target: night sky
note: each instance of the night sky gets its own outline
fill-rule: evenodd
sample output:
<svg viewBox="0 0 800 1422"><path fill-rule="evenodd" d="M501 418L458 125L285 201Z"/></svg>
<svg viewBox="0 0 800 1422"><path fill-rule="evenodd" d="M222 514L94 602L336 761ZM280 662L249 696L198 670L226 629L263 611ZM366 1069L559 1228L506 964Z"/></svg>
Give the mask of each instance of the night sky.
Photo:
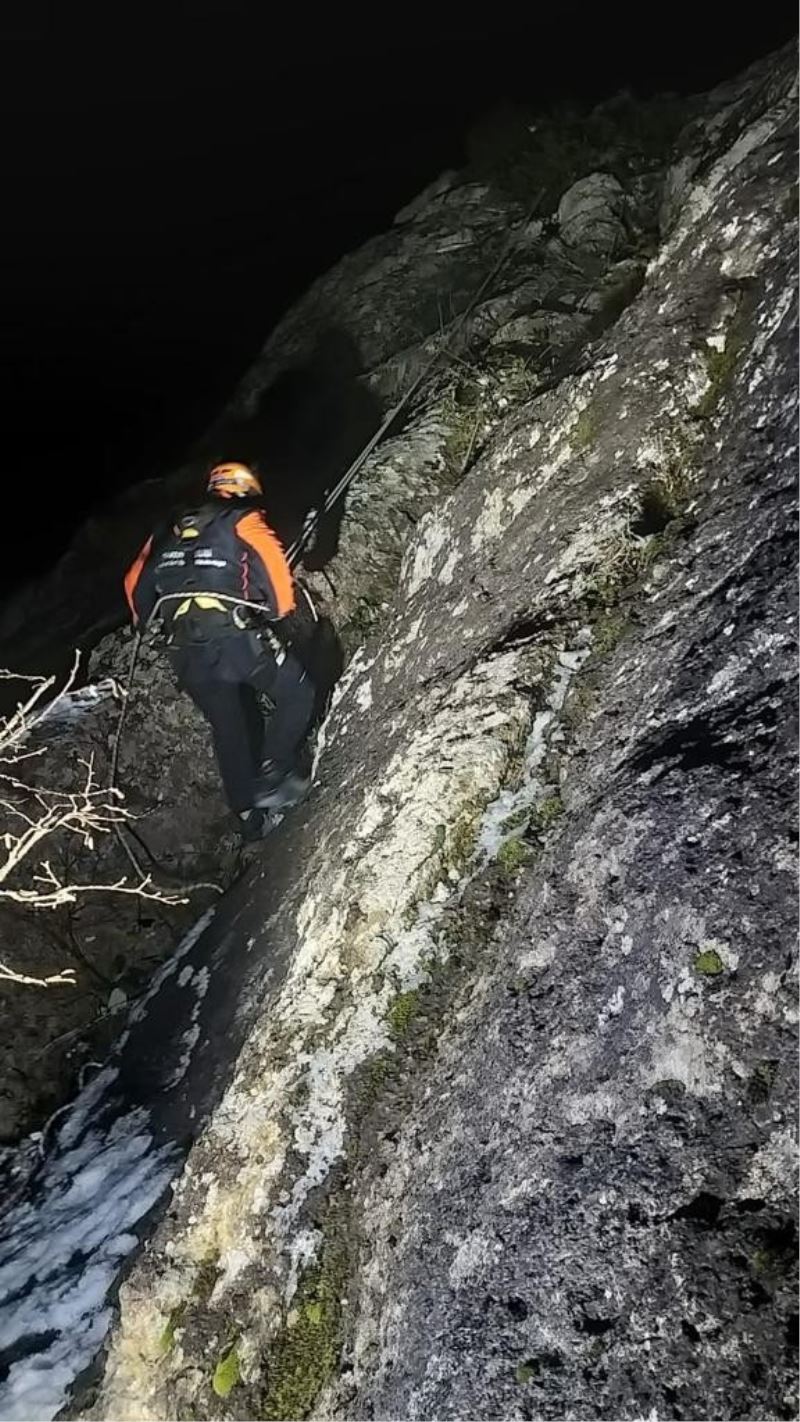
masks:
<svg viewBox="0 0 800 1422"><path fill-rule="evenodd" d="M547 103L558 97L594 100L625 86L640 92L704 90L792 35L795 9L787 4L631 6L529 3L467 7L373 6L363 13L351 6L280 5L232 0L164 0L159 13L138 5L53 4L51 15L31 2L1 12L4 223L2 356L3 452L6 528L2 585L44 570L62 550L87 509L134 478L161 472L208 426L275 321L312 278L348 249L386 226L399 208L443 168L462 162L464 130L473 118L505 97Z"/></svg>

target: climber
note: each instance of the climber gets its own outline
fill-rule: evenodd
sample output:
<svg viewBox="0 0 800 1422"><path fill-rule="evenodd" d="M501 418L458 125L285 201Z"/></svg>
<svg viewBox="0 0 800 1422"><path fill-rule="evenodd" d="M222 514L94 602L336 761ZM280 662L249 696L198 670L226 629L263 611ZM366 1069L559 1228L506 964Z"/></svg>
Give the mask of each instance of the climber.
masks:
<svg viewBox="0 0 800 1422"><path fill-rule="evenodd" d="M210 723L217 759L228 802L240 821L243 839L260 839L271 827L270 813L296 805L311 785L302 747L314 712L315 688L292 645L299 623L294 580L281 545L265 519L258 502L263 490L258 476L246 464L228 463L215 466L209 473L206 502L165 525L147 540L125 576L125 591L135 626L146 626L159 603L170 658L181 689L187 692ZM265 694L274 708L266 721L258 699Z"/></svg>

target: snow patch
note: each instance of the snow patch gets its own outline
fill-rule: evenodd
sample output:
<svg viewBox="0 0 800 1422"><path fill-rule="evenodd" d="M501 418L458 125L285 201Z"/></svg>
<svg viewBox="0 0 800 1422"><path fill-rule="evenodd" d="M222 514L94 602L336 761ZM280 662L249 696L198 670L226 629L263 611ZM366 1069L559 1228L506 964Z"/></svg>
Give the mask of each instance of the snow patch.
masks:
<svg viewBox="0 0 800 1422"><path fill-rule="evenodd" d="M70 1384L92 1361L106 1335L112 1316L108 1301L122 1263L139 1243L133 1230L166 1190L178 1164L179 1154L173 1147L156 1146L145 1126L147 1114L139 1108L117 1118L111 1131L105 1132L97 1101L98 1077L76 1103L45 1164L35 1197L8 1210L4 1220L4 1262L0 1269L0 1346L11 1360L8 1375L0 1385L0 1415L9 1422L34 1418L47 1422L66 1404ZM115 1074L100 1073L107 1089Z"/></svg>

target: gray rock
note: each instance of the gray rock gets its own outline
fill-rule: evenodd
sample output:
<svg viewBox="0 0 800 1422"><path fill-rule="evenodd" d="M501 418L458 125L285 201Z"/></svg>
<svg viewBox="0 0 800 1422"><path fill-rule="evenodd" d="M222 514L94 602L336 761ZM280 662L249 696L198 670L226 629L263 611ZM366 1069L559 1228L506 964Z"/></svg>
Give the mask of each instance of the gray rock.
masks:
<svg viewBox="0 0 800 1422"><path fill-rule="evenodd" d="M570 248L581 247L593 253L612 255L618 252L625 239L625 198L622 184L610 173L592 173L574 184L561 198L557 209L561 240Z"/></svg>
<svg viewBox="0 0 800 1422"><path fill-rule="evenodd" d="M253 884L248 901L264 904L266 942L290 967L271 992L153 1240L121 1291L121 1315L92 1415L590 1416L793 1416L794 1030L793 766L795 405L794 234L782 201L793 181L793 105L785 79L719 135L641 292L585 369L507 416L464 481L423 518L404 555L399 588L384 630L353 659L324 732L317 797L273 849L271 871L288 874L280 903ZM212 1400L210 1372L235 1337L238 1381L225 1402ZM727 272L744 241L750 278L732 306ZM157 1367L147 1362L176 1307L175 1345ZM200 1283L213 1260L213 1292Z"/></svg>
<svg viewBox="0 0 800 1422"><path fill-rule="evenodd" d="M319 739L313 796L278 828L251 869L172 962L119 1045L111 1073L67 1114L26 1197L6 1220L16 1279L0 1312L12 1339L0 1411L13 1418L33 1399L51 1415L107 1328L103 1301L126 1270L106 1357L68 1409L86 1418L795 1416L794 1159L796 1015L793 784L796 394L793 54L711 100L681 143L698 161L664 240L615 323L545 372L487 353L492 316L465 335L466 371L434 381L352 491L332 576L341 617L356 627L360 598L373 597L372 630L352 656ZM371 376L421 360L435 323L427 303L449 274L462 298L478 273L474 247L493 257L514 208L468 184L341 264L285 319L241 393L245 402L314 337L320 311L335 311L364 349ZM536 315L543 265L551 297L612 280L613 257L581 197L582 246L537 241L511 257L496 294L498 324ZM149 1220L119 1161L112 1198L125 1206L84 1252L52 1249L85 1223L85 1152L108 1136L129 1148L135 1128L148 1192L174 1182ZM60 1306L66 1296L82 1321L73 1337ZM28 1269L47 1247L52 1272ZM136 1261L135 1230L150 1235Z"/></svg>
<svg viewBox="0 0 800 1422"><path fill-rule="evenodd" d="M543 312L518 317L502 325L492 338L492 346L528 349L545 347L562 350L578 339L588 324L588 317L581 317L578 313L556 312Z"/></svg>

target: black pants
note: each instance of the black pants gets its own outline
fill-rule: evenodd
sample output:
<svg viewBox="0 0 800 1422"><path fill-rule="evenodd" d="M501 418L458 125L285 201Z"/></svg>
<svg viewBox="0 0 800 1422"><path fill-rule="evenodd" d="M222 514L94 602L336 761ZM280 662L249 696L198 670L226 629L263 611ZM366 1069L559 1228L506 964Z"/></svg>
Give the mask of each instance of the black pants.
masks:
<svg viewBox="0 0 800 1422"><path fill-rule="evenodd" d="M186 691L210 723L217 759L228 803L236 813L252 807L255 787L264 760L271 760L281 769L290 770L313 716L315 692L310 679L298 660L289 652L279 664L271 652L253 633L243 632L169 650L180 688ZM265 693L275 705L266 722L259 701L259 693Z"/></svg>

